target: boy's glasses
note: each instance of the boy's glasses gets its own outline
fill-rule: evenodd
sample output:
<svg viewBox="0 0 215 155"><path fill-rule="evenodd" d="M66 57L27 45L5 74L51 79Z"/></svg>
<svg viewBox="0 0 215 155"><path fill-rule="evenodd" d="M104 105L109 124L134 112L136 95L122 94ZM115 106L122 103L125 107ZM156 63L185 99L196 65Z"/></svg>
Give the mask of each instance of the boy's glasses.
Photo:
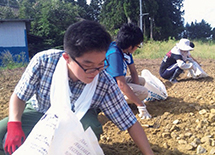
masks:
<svg viewBox="0 0 215 155"><path fill-rule="evenodd" d="M85 69L75 58L71 57L79 66L79 67L83 69L83 71L87 74L94 73L96 71L102 72L101 71L106 69L109 65L108 61L107 60L106 58L105 61L107 62L106 66L104 66L97 68Z"/></svg>
<svg viewBox="0 0 215 155"><path fill-rule="evenodd" d="M136 47L141 48L141 45L136 45Z"/></svg>

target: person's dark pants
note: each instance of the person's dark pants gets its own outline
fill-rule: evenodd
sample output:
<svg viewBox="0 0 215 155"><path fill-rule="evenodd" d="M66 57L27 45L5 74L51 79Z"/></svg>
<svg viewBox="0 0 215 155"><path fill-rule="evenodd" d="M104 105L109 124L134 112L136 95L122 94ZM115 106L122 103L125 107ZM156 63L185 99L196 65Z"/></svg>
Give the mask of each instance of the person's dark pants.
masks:
<svg viewBox="0 0 215 155"><path fill-rule="evenodd" d="M27 137L35 125L40 119L43 115L43 113L38 112L32 108L31 104L29 103L27 104L22 116L22 128L26 136ZM85 114L81 120L84 130L85 130L90 126L94 132L99 141L100 138L100 134L104 133L103 132L101 123L99 122L97 117L98 115L98 111L95 109L89 109L86 114ZM7 117L0 121L0 155L5 155L3 147L4 145L5 136L7 132L7 127L8 117Z"/></svg>
<svg viewBox="0 0 215 155"><path fill-rule="evenodd" d="M165 79L169 80L174 74L176 70L177 69L182 70L183 73L183 70L179 68L177 64L174 64L172 65L165 70L164 72L160 72L160 76Z"/></svg>

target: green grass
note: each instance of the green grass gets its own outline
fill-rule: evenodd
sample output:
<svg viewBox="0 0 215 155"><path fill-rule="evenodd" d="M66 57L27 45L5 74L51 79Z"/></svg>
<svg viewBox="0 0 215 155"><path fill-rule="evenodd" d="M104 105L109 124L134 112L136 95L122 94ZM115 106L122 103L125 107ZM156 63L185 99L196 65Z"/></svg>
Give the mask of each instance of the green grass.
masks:
<svg viewBox="0 0 215 155"><path fill-rule="evenodd" d="M173 48L179 41L180 40L170 40L168 41L149 41L143 44L142 48L135 51L134 56L135 58L150 59L163 58L165 54ZM213 59L215 59L215 43L212 41L205 42L199 41L193 41L195 45L194 51L191 51L191 55L196 58Z"/></svg>
<svg viewBox="0 0 215 155"><path fill-rule="evenodd" d="M5 51L5 52L0 53L0 57L1 63L0 70L13 69L22 67L26 67L27 66L27 62L25 60L26 57L24 52L22 52L19 54L13 56L9 51Z"/></svg>
<svg viewBox="0 0 215 155"><path fill-rule="evenodd" d="M175 46L179 41L180 40L171 40L171 39L167 41L147 41L145 44L144 42L142 48L136 50L134 54L134 58L149 59L163 58L165 54ZM215 61L215 42L213 41L201 42L203 41L193 41L195 45L194 51L191 51L191 55L195 58L212 59L214 59ZM23 60L25 60L25 55L23 51L20 55L14 55L14 56L8 51L4 51L6 52L0 53L0 59L2 63L2 66L0 66L0 70L5 69L12 69L16 68L23 67L27 66L27 63Z"/></svg>

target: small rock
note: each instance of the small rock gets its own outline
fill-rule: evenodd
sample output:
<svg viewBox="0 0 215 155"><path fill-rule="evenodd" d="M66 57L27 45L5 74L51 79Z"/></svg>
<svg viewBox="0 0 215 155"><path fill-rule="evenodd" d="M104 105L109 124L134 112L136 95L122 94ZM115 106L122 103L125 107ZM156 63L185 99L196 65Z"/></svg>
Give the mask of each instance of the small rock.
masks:
<svg viewBox="0 0 215 155"><path fill-rule="evenodd" d="M198 145L199 144L201 144L201 140L198 138L196 138L192 141Z"/></svg>
<svg viewBox="0 0 215 155"><path fill-rule="evenodd" d="M190 150L193 150L193 146L185 144L181 144L183 145L179 145L178 148L180 150L188 150L186 151Z"/></svg>
<svg viewBox="0 0 215 155"><path fill-rule="evenodd" d="M186 144L188 143L184 140L179 140L178 143L181 144Z"/></svg>
<svg viewBox="0 0 215 155"><path fill-rule="evenodd" d="M211 122L215 122L215 113L210 113L209 118L210 123Z"/></svg>
<svg viewBox="0 0 215 155"><path fill-rule="evenodd" d="M194 116L194 113L190 112L190 116Z"/></svg>
<svg viewBox="0 0 215 155"><path fill-rule="evenodd" d="M197 147L197 154L202 154L207 152L207 150L200 145Z"/></svg>
<svg viewBox="0 0 215 155"><path fill-rule="evenodd" d="M184 139L185 138L184 134L179 134L180 139Z"/></svg>
<svg viewBox="0 0 215 155"><path fill-rule="evenodd" d="M171 132L175 130L178 131L180 129L175 125L173 125L170 129Z"/></svg>
<svg viewBox="0 0 215 155"><path fill-rule="evenodd" d="M211 142L211 146L215 146L215 140L212 139Z"/></svg>
<svg viewBox="0 0 215 155"><path fill-rule="evenodd" d="M208 136L204 136L206 137L201 138L201 142L207 144L205 145L210 145L211 140L210 139Z"/></svg>
<svg viewBox="0 0 215 155"><path fill-rule="evenodd" d="M178 119L176 120L175 121L174 119L173 124L179 124L180 121Z"/></svg>
<svg viewBox="0 0 215 155"><path fill-rule="evenodd" d="M195 148L197 147L197 144L194 142L192 142L189 144Z"/></svg>
<svg viewBox="0 0 215 155"><path fill-rule="evenodd" d="M210 152L210 155L211 155L215 154L215 148L212 148Z"/></svg>
<svg viewBox="0 0 215 155"><path fill-rule="evenodd" d="M179 136L174 132L171 132L171 136L174 140L175 139Z"/></svg>
<svg viewBox="0 0 215 155"><path fill-rule="evenodd" d="M100 139L106 141L108 139L106 137L102 135Z"/></svg>
<svg viewBox="0 0 215 155"><path fill-rule="evenodd" d="M195 106L195 109L199 111L201 108L200 106Z"/></svg>
<svg viewBox="0 0 215 155"><path fill-rule="evenodd" d="M184 145L184 149L187 150L193 150L194 147L191 145Z"/></svg>
<svg viewBox="0 0 215 155"><path fill-rule="evenodd" d="M192 136L192 133L190 132L186 132L184 136L189 138L190 137Z"/></svg>
<svg viewBox="0 0 215 155"><path fill-rule="evenodd" d="M162 132L162 137L165 138L170 138L170 133L168 132L164 132L163 134Z"/></svg>
<svg viewBox="0 0 215 155"><path fill-rule="evenodd" d="M215 109L211 109L210 112L213 114L215 114Z"/></svg>
<svg viewBox="0 0 215 155"><path fill-rule="evenodd" d="M165 142L163 145L164 148L167 149L169 148L169 145Z"/></svg>
<svg viewBox="0 0 215 155"><path fill-rule="evenodd" d="M206 109L203 109L199 111L199 114L203 115L207 113Z"/></svg>
<svg viewBox="0 0 215 155"><path fill-rule="evenodd" d="M203 96L199 95L195 98L197 99L201 99L202 97Z"/></svg>

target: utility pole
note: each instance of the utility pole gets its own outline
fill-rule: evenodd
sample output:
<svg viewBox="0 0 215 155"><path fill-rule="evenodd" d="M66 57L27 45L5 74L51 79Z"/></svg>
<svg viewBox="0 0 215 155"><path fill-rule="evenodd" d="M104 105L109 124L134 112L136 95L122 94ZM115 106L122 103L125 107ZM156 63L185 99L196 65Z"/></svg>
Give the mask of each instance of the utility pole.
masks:
<svg viewBox="0 0 215 155"><path fill-rule="evenodd" d="M146 15L149 15L149 13L144 13L142 14L142 0L140 0L140 27L141 31L143 26L142 26L142 17ZM144 24L144 35L145 35L145 24ZM145 22L144 22L145 23Z"/></svg>
<svg viewBox="0 0 215 155"><path fill-rule="evenodd" d="M153 24L154 18L149 17L150 23L150 39L153 40Z"/></svg>

